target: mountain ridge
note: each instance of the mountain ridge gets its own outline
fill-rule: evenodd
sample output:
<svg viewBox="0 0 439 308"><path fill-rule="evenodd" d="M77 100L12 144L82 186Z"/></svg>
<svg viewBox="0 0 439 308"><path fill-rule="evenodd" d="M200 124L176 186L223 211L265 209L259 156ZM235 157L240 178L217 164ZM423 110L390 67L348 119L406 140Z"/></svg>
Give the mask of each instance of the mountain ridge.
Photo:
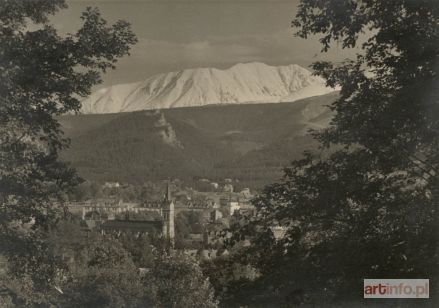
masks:
<svg viewBox="0 0 439 308"><path fill-rule="evenodd" d="M240 63L224 70L213 68L198 68L154 75L141 82L116 85L96 91L83 101L82 113L90 114L129 112L136 111L212 105L244 104L290 102L309 97L327 94L335 90L327 87L324 80L318 76L313 76L311 72L304 68L294 64L286 66L271 66L257 62L251 63Z"/></svg>

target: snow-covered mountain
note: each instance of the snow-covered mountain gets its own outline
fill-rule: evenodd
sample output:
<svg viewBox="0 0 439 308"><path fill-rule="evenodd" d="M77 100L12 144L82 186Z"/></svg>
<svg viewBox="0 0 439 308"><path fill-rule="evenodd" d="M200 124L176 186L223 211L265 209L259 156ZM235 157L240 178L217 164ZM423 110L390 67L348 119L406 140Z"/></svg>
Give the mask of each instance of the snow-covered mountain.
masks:
<svg viewBox="0 0 439 308"><path fill-rule="evenodd" d="M223 70L212 68L204 68L190 69L174 72L155 75L141 82L117 85L101 89L93 93L90 97L83 101L82 113L108 113L129 112L133 111L198 106L213 104L273 103L280 102L289 102L308 97L327 94L335 89L325 87L325 82L322 78L314 76L305 68L295 65L273 67L262 63L248 63L235 65L229 69Z"/></svg>

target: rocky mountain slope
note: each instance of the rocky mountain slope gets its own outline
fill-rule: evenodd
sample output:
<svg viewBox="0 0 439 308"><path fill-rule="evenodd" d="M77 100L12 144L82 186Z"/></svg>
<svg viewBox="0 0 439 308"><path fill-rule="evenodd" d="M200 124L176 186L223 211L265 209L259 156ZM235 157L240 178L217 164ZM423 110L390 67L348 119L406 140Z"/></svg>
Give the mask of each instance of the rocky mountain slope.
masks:
<svg viewBox="0 0 439 308"><path fill-rule="evenodd" d="M142 182L153 179L206 177L212 179L238 178L244 186L259 187L275 180L281 175L281 169L291 161L301 157L303 151L315 149L317 144L308 134L309 129L320 129L327 126L333 114L325 107L338 97L336 92L327 95L308 98L290 103L268 104L247 104L216 106L193 107L111 114L70 115L61 117L60 121L67 136L72 139L71 147L62 154L63 159L71 162L84 178L99 181Z"/></svg>
<svg viewBox="0 0 439 308"><path fill-rule="evenodd" d="M248 63L244 64L238 64L226 70L211 68L203 68L191 69L155 75L141 82L116 85L98 90L83 102L82 113L87 114L113 113L172 108L201 106L217 104L271 103L284 102L290 102L309 97L327 94L335 90L326 87L323 79L312 75L310 71L297 65L273 67L262 63Z"/></svg>

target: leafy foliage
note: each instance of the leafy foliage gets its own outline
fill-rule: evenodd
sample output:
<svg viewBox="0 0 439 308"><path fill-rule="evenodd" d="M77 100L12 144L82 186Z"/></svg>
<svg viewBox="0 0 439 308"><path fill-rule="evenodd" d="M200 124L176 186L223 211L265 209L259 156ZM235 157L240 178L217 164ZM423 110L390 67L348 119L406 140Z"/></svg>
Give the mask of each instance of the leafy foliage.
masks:
<svg viewBox="0 0 439 308"><path fill-rule="evenodd" d="M265 295L281 304L283 300L292 304L290 294L305 293L299 301L322 305L336 301L359 303L361 299L362 279L367 278L411 278L428 277L433 285L438 278L438 184L439 107L437 87L439 44L439 4L434 1L408 1L402 0L380 1L324 1L302 0L293 25L299 27L298 35L305 38L309 35L322 34L323 51L329 50L332 40L340 41L343 48L356 46L360 33L368 31L369 38L361 45L363 52L354 60L348 60L338 65L327 62L317 62L313 66L316 72L326 78L330 86L341 86L340 97L329 107L336 113L329 128L322 131L314 131L314 135L321 143L322 151L335 145L337 150L324 158L309 154L285 169L283 181L268 186L255 201L258 211L258 217L240 230L239 237L250 236L253 242L244 256L261 271L262 275L258 282L263 282L267 287ZM271 230L272 226L283 226L287 231L283 239L275 239ZM430 297L437 301L438 290L430 290Z"/></svg>
<svg viewBox="0 0 439 308"><path fill-rule="evenodd" d="M64 292L62 305L69 307L75 306L80 307L140 307L148 303L148 299L144 297L144 289L141 283L139 272L130 255L123 247L121 243L116 240L97 238L86 247L82 252L82 256L76 259L74 264L71 265L69 273L69 279L64 283L62 288Z"/></svg>
<svg viewBox="0 0 439 308"><path fill-rule="evenodd" d="M156 252L153 266L143 279L144 282L148 287L153 303L154 307L206 307L217 307L217 301L215 300L213 291L208 280L203 274L199 265L193 258L181 252L173 251L169 253L163 252Z"/></svg>
<svg viewBox="0 0 439 308"><path fill-rule="evenodd" d="M42 270L37 268L43 266L49 249L45 243L46 231L54 225L62 213L59 204L64 200L66 192L80 181L72 168L58 160L58 152L68 145L68 140L64 138L56 117L67 112L75 112L79 110L81 97L88 95L92 86L100 82L100 73L112 68L119 57L128 54L130 46L137 41L127 22L119 21L109 27L97 9L88 8L81 16L83 24L77 33L59 36L55 28L48 21L49 16L66 7L64 0L25 0L23 1L0 1L0 124L0 245L0 249L16 265L11 267L11 277L18 279L27 275L34 281L29 291L28 305L32 304L32 297L38 298L38 292L43 292L45 288L53 289L53 284L48 277L55 273L55 269ZM44 304L44 298L36 300L40 304ZM53 264L56 268L56 263L52 259L48 264Z"/></svg>
<svg viewBox="0 0 439 308"><path fill-rule="evenodd" d="M182 211L176 215L175 220L175 232L176 236L175 241L175 246L177 249L192 248L200 248L202 245L202 243L192 243L191 241L187 241L189 234L194 233L201 233L203 230L203 226L204 222L202 213L193 211Z"/></svg>

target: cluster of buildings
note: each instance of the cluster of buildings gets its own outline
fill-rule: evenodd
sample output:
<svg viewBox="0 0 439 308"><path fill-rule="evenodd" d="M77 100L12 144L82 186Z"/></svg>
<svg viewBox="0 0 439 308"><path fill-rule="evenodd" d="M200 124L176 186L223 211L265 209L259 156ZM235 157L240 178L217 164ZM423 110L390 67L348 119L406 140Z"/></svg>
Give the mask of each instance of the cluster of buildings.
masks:
<svg viewBox="0 0 439 308"><path fill-rule="evenodd" d="M224 179L221 183L213 181L210 180L205 178L202 178L197 181L196 185L199 190L206 191L213 191L222 192L233 193L234 191L233 180L228 178Z"/></svg>
<svg viewBox="0 0 439 308"><path fill-rule="evenodd" d="M186 236L184 240L188 252L206 258L211 258L226 252L218 249L231 234L228 230L231 220L242 215L255 215L255 208L250 202L251 195L248 189L238 194L220 195L210 195L194 200L181 194L175 194L175 199L171 194L170 186L168 184L165 196L162 201L141 204L137 203L128 203L109 199L105 200L94 200L70 205L70 210L78 213L80 208L83 223L90 230L98 231L104 234L109 234L117 236L123 233L131 233L137 237L150 236L157 236L175 243L176 234L175 225L176 216L182 212L197 212L202 219L202 225L192 229L191 233Z"/></svg>
<svg viewBox="0 0 439 308"><path fill-rule="evenodd" d="M103 234L117 234L130 232L138 236L157 235L172 241L175 237L175 229L174 225L175 215L175 206L171 196L170 189L168 185L166 194L161 202L150 203L145 206L135 203L125 203L120 200L118 201L110 199L104 200L94 200L70 205L70 212L76 212L80 208L83 220L88 229L93 230L98 230Z"/></svg>

